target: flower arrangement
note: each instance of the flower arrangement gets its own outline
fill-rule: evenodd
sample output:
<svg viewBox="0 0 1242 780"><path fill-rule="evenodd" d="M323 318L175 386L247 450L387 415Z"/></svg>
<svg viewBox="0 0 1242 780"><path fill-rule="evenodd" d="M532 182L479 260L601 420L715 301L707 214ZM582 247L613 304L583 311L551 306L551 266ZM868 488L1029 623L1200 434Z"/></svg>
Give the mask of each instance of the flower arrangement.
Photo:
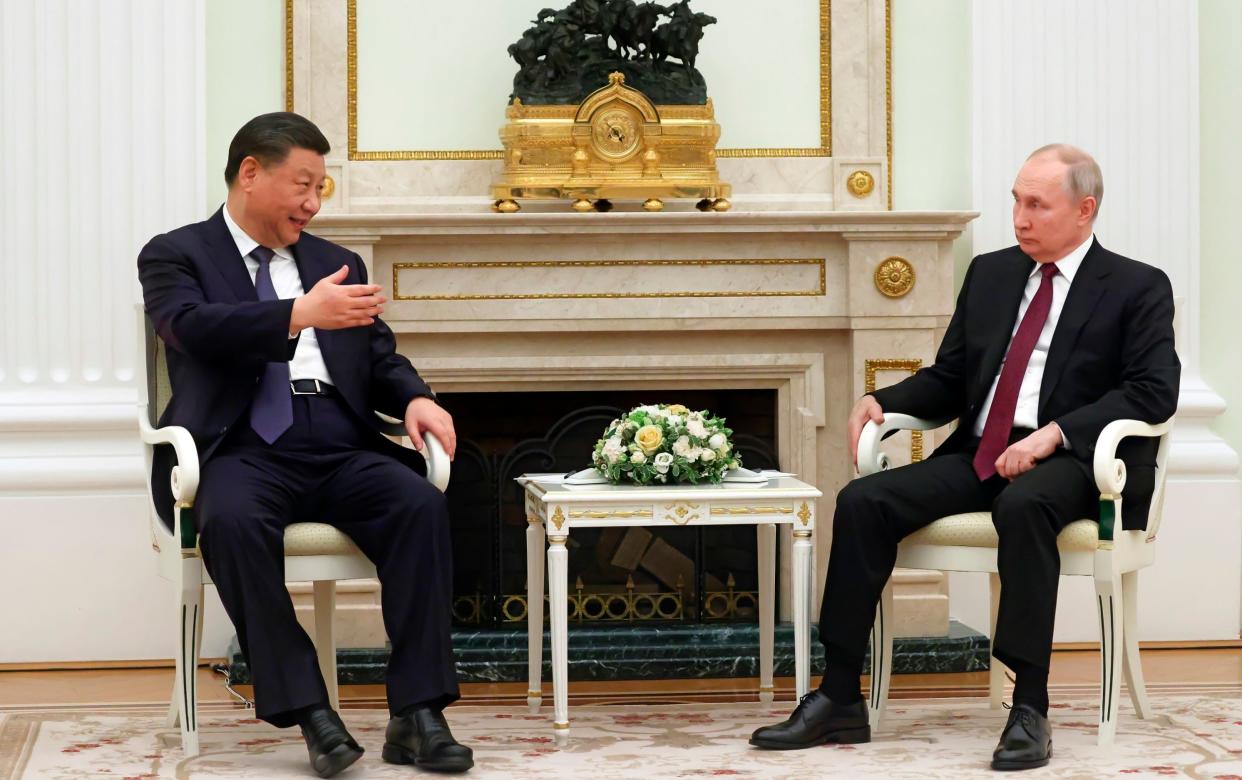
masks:
<svg viewBox="0 0 1242 780"><path fill-rule="evenodd" d="M619 419L612 421L594 448L592 461L597 470L612 483L630 482L642 485L683 482L701 482L720 483L728 471L740 467L741 461L730 440L732 430L726 427L724 419L715 417L705 411L693 412L681 404L640 405Z"/></svg>

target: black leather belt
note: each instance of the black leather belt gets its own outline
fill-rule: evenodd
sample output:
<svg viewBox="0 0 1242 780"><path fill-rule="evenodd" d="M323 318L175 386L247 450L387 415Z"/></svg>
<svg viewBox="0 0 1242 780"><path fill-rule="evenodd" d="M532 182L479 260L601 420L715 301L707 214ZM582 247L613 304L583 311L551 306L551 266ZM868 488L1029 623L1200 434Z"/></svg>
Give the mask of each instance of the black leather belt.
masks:
<svg viewBox="0 0 1242 780"><path fill-rule="evenodd" d="M326 382L316 379L298 379L290 382L293 395L314 395L330 397L336 397L338 393L334 386Z"/></svg>

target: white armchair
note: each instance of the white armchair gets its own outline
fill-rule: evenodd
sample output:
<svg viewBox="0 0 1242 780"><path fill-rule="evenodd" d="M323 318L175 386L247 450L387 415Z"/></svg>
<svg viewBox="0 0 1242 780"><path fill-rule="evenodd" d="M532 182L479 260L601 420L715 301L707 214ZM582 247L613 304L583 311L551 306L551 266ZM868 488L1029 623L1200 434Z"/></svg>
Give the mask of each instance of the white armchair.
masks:
<svg viewBox="0 0 1242 780"><path fill-rule="evenodd" d="M1149 712L1137 641L1137 571L1153 563L1155 539L1160 523L1172 418L1156 426L1133 420L1119 420L1105 426L1096 443L1093 469L1100 494L1098 518L1077 520L1064 528L1058 537L1062 575L1094 577L1101 628L1101 660L1102 680L1097 743L1110 745L1115 735L1120 691L1119 669L1124 671L1130 696L1139 718L1146 718ZM901 541L895 566L918 569L990 573L991 633L995 632L1000 590L997 562L998 538L989 512L973 512L941 518ZM1122 439L1131 436L1159 437L1153 493L1145 529L1125 531L1120 526L1122 492L1126 481L1126 468L1115 452ZM883 721L891 677L893 592L891 582L883 590L871 636L872 666L870 693L870 716L873 729ZM950 422L926 420L903 414L886 413L884 424L867 423L859 439L858 466L862 477L888 468L889 463L879 446L883 438L897 430L932 430ZM991 662L989 683L991 707L999 708L1003 697L1004 668L994 657Z"/></svg>
<svg viewBox="0 0 1242 780"><path fill-rule="evenodd" d="M156 427L159 414L170 396L164 350L140 303L137 307L140 348L145 359L140 361L138 421L149 476L155 444L169 444L175 448L178 465L171 471L172 493L175 499L173 528L171 532L159 517L148 482L148 508L152 547L158 555L159 574L173 583L177 596L177 648L174 687L168 715L168 726L181 725L183 752L188 756L198 755L196 676L203 624L203 586L212 583L200 556L192 512L200 477L196 445L188 431L178 426ZM333 622L336 580L376 577L375 567L343 532L326 523L302 522L288 526L285 535L285 579L289 582L313 581L314 639L320 667L333 707L339 707ZM451 464L439 439L424 432L427 479L442 491L448 486ZM381 415L386 435L405 436L403 423Z"/></svg>

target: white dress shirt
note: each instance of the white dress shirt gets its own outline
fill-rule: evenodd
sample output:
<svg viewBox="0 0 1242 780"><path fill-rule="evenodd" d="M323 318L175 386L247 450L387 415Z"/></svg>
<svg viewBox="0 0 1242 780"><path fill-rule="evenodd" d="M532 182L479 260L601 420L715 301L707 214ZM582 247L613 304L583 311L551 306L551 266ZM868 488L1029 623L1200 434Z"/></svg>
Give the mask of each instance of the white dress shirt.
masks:
<svg viewBox="0 0 1242 780"><path fill-rule="evenodd" d="M1075 275L1094 239L1093 233L1086 241L1055 263L1058 273L1052 277L1052 303L1047 319L1030 356L1020 387L1013 423L1014 428L1038 428L1038 410L1040 391L1049 348L1062 310ZM1038 262L1030 273L1010 337L1010 344L1042 280ZM975 422L974 430L975 436L981 436L989 413L1004 364L1004 358ZM1068 443L1062 431L1062 444L1068 448Z"/></svg>
<svg viewBox="0 0 1242 780"><path fill-rule="evenodd" d="M319 347L315 329L307 328L301 331L300 338L293 357L289 363L291 380L306 379L318 379L325 382L333 383ZM271 247L274 255L269 264L274 289L279 298L286 299L302 296L305 292L295 259L287 247ZM253 284L260 264L250 254L259 244L237 225L226 204L222 210L225 222L247 267Z"/></svg>

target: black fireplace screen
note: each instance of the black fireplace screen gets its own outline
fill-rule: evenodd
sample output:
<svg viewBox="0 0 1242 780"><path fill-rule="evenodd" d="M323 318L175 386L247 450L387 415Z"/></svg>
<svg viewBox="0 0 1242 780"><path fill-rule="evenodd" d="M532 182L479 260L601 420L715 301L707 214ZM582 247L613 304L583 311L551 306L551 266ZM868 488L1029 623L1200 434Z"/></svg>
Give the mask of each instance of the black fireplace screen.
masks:
<svg viewBox="0 0 1242 780"><path fill-rule="evenodd" d="M525 534L527 526L522 491L514 479L524 473L566 473L588 467L591 449L611 421L637 405L660 402L680 403L694 410L706 409L726 419L746 468L776 468L776 392L762 390L482 393L442 393L441 402L453 416L458 434L458 449L447 494L453 530L454 568L454 621L460 626L496 626L525 621L527 607ZM749 526L577 529L569 537L570 622L609 621L752 621L756 617L758 572L755 528Z"/></svg>

